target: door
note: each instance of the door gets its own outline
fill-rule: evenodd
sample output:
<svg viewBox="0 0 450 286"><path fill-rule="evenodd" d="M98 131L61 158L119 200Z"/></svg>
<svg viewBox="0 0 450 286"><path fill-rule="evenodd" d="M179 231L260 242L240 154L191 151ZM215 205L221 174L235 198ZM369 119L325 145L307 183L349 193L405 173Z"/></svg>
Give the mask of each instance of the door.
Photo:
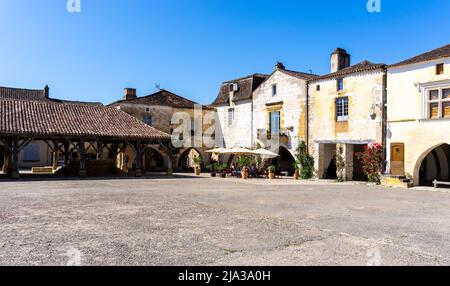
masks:
<svg viewBox="0 0 450 286"><path fill-rule="evenodd" d="M391 174L395 176L404 176L405 174L405 169L404 165L405 155L404 150L405 152L405 147L403 143L392 143L391 146L391 163L390 161L391 167Z"/></svg>

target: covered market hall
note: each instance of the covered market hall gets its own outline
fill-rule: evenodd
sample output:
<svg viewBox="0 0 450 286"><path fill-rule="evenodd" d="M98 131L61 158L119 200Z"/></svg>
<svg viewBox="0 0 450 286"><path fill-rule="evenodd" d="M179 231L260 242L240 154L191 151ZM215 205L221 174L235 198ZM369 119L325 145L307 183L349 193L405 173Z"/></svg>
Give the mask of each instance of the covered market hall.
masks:
<svg viewBox="0 0 450 286"><path fill-rule="evenodd" d="M44 166L40 170L44 172L50 169L52 174L58 174L68 176L95 176L99 174L117 175L123 172L130 173L137 176L142 176L143 170L144 155L147 149L156 145L167 150L168 158L168 173L171 173L172 165L170 135L156 129L117 109L109 107L22 100L0 99L0 141L1 157L0 162L3 174L12 178L19 178L19 155L30 142L39 142L46 145L52 158L52 166ZM133 156L124 156L126 149L133 150ZM131 166L129 171L127 165Z"/></svg>

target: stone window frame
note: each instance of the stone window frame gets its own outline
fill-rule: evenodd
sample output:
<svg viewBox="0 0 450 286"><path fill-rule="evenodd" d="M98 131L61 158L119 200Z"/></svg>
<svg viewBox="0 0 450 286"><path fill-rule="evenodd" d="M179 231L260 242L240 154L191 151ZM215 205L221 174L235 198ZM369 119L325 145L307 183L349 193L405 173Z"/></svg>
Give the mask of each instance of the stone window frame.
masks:
<svg viewBox="0 0 450 286"><path fill-rule="evenodd" d="M445 71L444 63L438 63L440 64L436 64L436 75L443 75Z"/></svg>
<svg viewBox="0 0 450 286"><path fill-rule="evenodd" d="M343 91L344 89L344 78L339 78L337 79L336 80L336 90L339 91Z"/></svg>
<svg viewBox="0 0 450 286"><path fill-rule="evenodd" d="M235 118L235 108L228 108L227 113L227 126L230 127L234 124Z"/></svg>
<svg viewBox="0 0 450 286"><path fill-rule="evenodd" d="M272 84L271 87L271 91L272 97L276 97L278 94L278 88L277 84Z"/></svg>
<svg viewBox="0 0 450 286"><path fill-rule="evenodd" d="M424 84L420 85L422 96L422 104L423 102L422 111L422 119L427 120L449 120L450 117L445 117L443 107L444 109L444 104L450 104L450 97L445 99L443 97L444 90L450 90L450 80L446 80L448 81L437 82ZM431 110L431 104L438 104L438 117L432 117ZM438 99L430 99L431 91L438 91Z"/></svg>
<svg viewBox="0 0 450 286"><path fill-rule="evenodd" d="M336 121L339 122L344 122L349 120L349 97L339 97L335 99L335 105Z"/></svg>

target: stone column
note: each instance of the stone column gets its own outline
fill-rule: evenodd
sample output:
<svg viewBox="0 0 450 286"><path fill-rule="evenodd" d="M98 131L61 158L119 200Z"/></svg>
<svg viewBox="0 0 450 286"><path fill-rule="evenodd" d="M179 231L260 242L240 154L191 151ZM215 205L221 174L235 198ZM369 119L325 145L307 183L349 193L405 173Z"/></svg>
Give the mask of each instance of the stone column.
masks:
<svg viewBox="0 0 450 286"><path fill-rule="evenodd" d="M11 168L12 158L12 154L10 149L12 145L10 141L7 142L8 146L5 146L4 151L4 164L2 167L3 174L10 176L11 174Z"/></svg>
<svg viewBox="0 0 450 286"><path fill-rule="evenodd" d="M135 161L135 167L136 177L141 177L142 175L142 155L141 142L137 142L135 145L136 156Z"/></svg>
<svg viewBox="0 0 450 286"><path fill-rule="evenodd" d="M85 177L86 175L86 157L85 142L84 138L81 138L79 141L80 161L79 176L81 177Z"/></svg>
<svg viewBox="0 0 450 286"><path fill-rule="evenodd" d="M170 141L168 144L168 161L167 176L172 177L173 175L173 161L172 163L173 154L172 145Z"/></svg>
<svg viewBox="0 0 450 286"><path fill-rule="evenodd" d="M345 166L344 177L346 181L352 181L353 179L353 171L354 161L353 163L354 155L354 146L351 144L342 144L343 150L343 155L345 162Z"/></svg>

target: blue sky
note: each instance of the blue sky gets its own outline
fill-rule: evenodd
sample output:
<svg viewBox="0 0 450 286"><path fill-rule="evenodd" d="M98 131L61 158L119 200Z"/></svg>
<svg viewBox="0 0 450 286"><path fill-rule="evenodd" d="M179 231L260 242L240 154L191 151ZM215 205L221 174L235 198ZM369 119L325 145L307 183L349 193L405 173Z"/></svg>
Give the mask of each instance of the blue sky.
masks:
<svg viewBox="0 0 450 286"><path fill-rule="evenodd" d="M352 64L364 60L392 63L450 43L450 0L381 0L383 12L372 14L366 11L367 0L317 0L313 1L267 0L81 0L81 13L67 13L66 8L67 0L0 0L0 86L39 88L49 85L52 97L66 99L102 102L106 104L121 98L124 86L138 88L138 95L146 95L155 91L155 82L164 88L201 103L210 104L217 95L221 82L253 73L272 73L276 61L282 61L288 69L323 74L329 72L329 55L335 47L342 47L352 54Z"/></svg>

